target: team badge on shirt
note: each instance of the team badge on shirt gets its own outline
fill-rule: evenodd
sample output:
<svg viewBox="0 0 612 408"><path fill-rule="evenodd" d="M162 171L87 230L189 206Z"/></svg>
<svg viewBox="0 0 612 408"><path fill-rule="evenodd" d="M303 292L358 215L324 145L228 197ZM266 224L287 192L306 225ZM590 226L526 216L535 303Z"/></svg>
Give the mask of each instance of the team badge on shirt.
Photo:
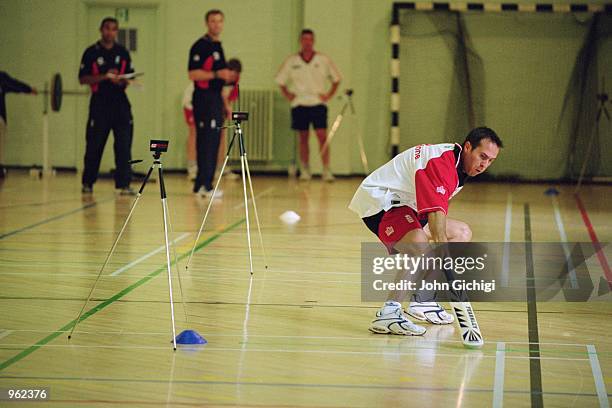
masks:
<svg viewBox="0 0 612 408"><path fill-rule="evenodd" d="M199 61L200 60L200 56L197 54L196 53L193 57L194 62L195 61Z"/></svg>
<svg viewBox="0 0 612 408"><path fill-rule="evenodd" d="M410 216L412 215L407 214L406 213L405 218L408 223L413 223L414 221L414 219Z"/></svg>
<svg viewBox="0 0 612 408"><path fill-rule="evenodd" d="M100 65L104 65L105 61L103 57L102 58L101 56L97 58L97 64Z"/></svg>
<svg viewBox="0 0 612 408"><path fill-rule="evenodd" d="M442 195L446 194L446 191L444 187L443 186L439 186L436 188L436 192Z"/></svg>
<svg viewBox="0 0 612 408"><path fill-rule="evenodd" d="M392 226L388 226L385 230L385 234L388 236L391 236L394 232L394 228Z"/></svg>
<svg viewBox="0 0 612 408"><path fill-rule="evenodd" d="M119 64L120 62L120 57L118 54L115 58L115 64Z"/></svg>
<svg viewBox="0 0 612 408"><path fill-rule="evenodd" d="M212 52L214 53L212 54L215 61L219 60L220 59L220 55L219 52L215 51L216 52Z"/></svg>

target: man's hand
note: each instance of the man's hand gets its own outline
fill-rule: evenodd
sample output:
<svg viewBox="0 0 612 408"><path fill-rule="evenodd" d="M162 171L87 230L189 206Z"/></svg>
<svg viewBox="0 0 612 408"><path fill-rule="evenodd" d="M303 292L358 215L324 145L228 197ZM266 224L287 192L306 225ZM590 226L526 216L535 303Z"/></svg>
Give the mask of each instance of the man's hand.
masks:
<svg viewBox="0 0 612 408"><path fill-rule="evenodd" d="M288 90L286 86L281 85L280 88L283 95L287 100L291 102L292 101L295 99L296 95Z"/></svg>
<svg viewBox="0 0 612 408"><path fill-rule="evenodd" d="M331 95L327 94L319 94L320 100L325 103L331 98Z"/></svg>
<svg viewBox="0 0 612 408"><path fill-rule="evenodd" d="M120 84L122 80L118 76L118 70L116 69L110 69L105 75L105 79L107 79L111 81L112 83L116 84Z"/></svg>
<svg viewBox="0 0 612 408"><path fill-rule="evenodd" d="M226 69L217 70L216 73L216 77L223 80L227 83L231 83L236 81L237 77L237 75L235 71L231 70L224 68Z"/></svg>
<svg viewBox="0 0 612 408"><path fill-rule="evenodd" d="M31 89L30 94L33 95L37 95L38 93L37 89L33 87L31 87Z"/></svg>

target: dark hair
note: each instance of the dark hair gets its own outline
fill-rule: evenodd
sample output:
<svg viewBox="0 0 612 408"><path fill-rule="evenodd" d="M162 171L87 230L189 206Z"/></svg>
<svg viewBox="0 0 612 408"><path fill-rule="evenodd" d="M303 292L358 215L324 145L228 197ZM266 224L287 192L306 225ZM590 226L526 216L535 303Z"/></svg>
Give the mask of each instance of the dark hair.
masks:
<svg viewBox="0 0 612 408"><path fill-rule="evenodd" d="M227 63L227 68L230 70L240 73L242 72L242 65L240 60L236 58L231 58Z"/></svg>
<svg viewBox="0 0 612 408"><path fill-rule="evenodd" d="M303 29L301 32L300 37L306 34L310 34L310 35L314 36L314 34L313 30L309 29Z"/></svg>
<svg viewBox="0 0 612 408"><path fill-rule="evenodd" d="M221 10L217 9L210 9L205 15L205 22L208 22L208 20L211 15L215 15L218 14L222 16L224 16L223 12Z"/></svg>
<svg viewBox="0 0 612 408"><path fill-rule="evenodd" d="M102 29L106 23L110 22L116 24L118 27L119 25L118 21L116 18L112 17L106 17L101 21L100 28L101 29Z"/></svg>
<svg viewBox="0 0 612 408"><path fill-rule="evenodd" d="M503 148L503 144L501 140L495 132L491 129L487 127L478 127L471 130L466 137L463 145L465 146L466 142L470 142L472 148L477 148L483 139L489 139L492 143L496 144L499 148Z"/></svg>

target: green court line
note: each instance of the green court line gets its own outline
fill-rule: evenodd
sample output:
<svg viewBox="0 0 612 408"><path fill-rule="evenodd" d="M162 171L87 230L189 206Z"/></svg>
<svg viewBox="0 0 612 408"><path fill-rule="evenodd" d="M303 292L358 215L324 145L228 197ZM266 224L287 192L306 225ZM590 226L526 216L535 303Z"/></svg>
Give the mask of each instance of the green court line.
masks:
<svg viewBox="0 0 612 408"><path fill-rule="evenodd" d="M122 290L98 305L84 313L80 318L79 323L90 317L139 287L147 283L162 272L167 269L165 264L148 275ZM23 359L44 345L55 339L69 330L77 323L77 319L75 319L46 337L40 340L31 346L5 361L0 364L0 371ZM216 240L224 234L230 231L245 222L244 218L218 232L196 246L195 251L198 251ZM189 255L191 250L180 255L176 261L183 259ZM174 260L171 265L174 265Z"/></svg>
<svg viewBox="0 0 612 408"><path fill-rule="evenodd" d="M34 228L41 225L57 220L98 205L98 204L112 200L114 198L108 198L103 200L99 200L85 205L81 207L58 215L18 229L6 233L0 234L0 240L8 237Z"/></svg>

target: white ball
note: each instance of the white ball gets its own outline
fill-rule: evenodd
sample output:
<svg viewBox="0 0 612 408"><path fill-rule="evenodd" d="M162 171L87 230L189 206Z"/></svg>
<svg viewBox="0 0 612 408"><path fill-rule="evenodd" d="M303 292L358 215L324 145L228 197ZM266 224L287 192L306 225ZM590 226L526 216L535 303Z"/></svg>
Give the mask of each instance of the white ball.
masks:
<svg viewBox="0 0 612 408"><path fill-rule="evenodd" d="M289 210L281 214L279 218L280 218L280 220L286 224L294 224L300 221L301 218L296 212Z"/></svg>

